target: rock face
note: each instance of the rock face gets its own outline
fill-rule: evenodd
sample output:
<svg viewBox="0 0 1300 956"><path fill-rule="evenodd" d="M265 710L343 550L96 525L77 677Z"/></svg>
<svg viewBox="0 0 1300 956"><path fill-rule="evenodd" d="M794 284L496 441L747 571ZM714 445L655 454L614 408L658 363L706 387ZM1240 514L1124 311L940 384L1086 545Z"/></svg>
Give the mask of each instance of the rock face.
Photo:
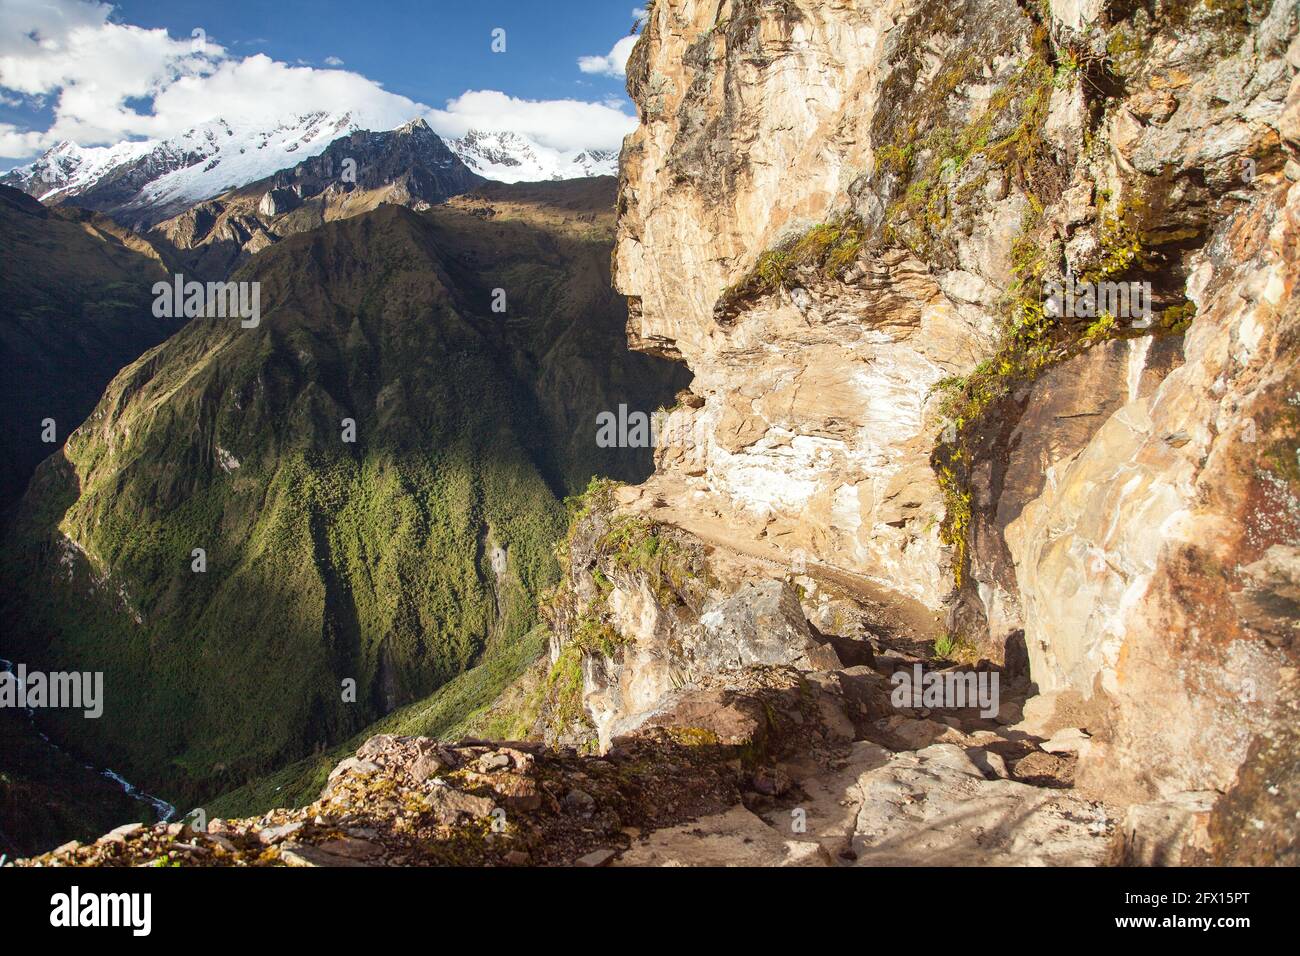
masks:
<svg viewBox="0 0 1300 956"><path fill-rule="evenodd" d="M1279 183L1273 196L1241 216L1231 248L1198 261L1195 287L1201 312L1185 340L1186 362L1150 393L1109 416L1078 454L1050 473L1047 487L1006 530L1023 599L1031 672L1042 691L1096 687L1114 704L1115 740L1090 761L1099 773L1137 779L1159 793L1230 786L1254 735L1293 717L1295 665L1294 563L1287 559L1300 532L1300 484L1296 484L1294 412L1300 368L1293 343L1300 314L1293 297L1300 237L1300 186ZM1261 620L1242 612L1241 607L1277 606L1282 614Z"/></svg>
<svg viewBox="0 0 1300 956"><path fill-rule="evenodd" d="M829 218L871 162L870 141L856 128L879 101L891 25L917 5L901 2L839 6L794 2L777 8L741 1L722 14L703 2L659 5L629 67L629 84L644 121L625 146L615 281L632 302L629 330L634 346L682 358L697 375L691 388L704 404L675 411L670 431L685 438L663 448L660 480L698 497L746 538L788 553L797 548L938 607L948 578L935 518L941 511L939 489L927 461L934 439L925 395L931 385L974 364L993 329L987 318L944 297L936 278L905 249L855 266L854 282L826 282L810 276L796 288L764 297L724 325L713 318L715 305L726 288L740 281L764 251L788 236Z"/></svg>
<svg viewBox="0 0 1300 956"><path fill-rule="evenodd" d="M654 516L716 548L771 562L775 571L878 586L947 618L948 632L1029 679L1046 701L1080 700L1092 738L1077 759L1079 784L1127 802L1261 786L1256 760L1282 773L1278 749L1257 744L1296 718L1296 572L1300 503L1296 280L1300 197L1300 43L1294 4L1160 3L1142 10L1101 0L1027 8L1011 3L762 3L657 3L627 69L643 123L624 145L614 282L630 299L629 335L635 347L684 360L695 375L690 394L672 411L643 500L659 500ZM1061 312L1047 289L1065 282L1145 284L1151 308ZM602 727L655 708L657 691L642 690L600 718ZM1224 803L1264 814L1269 798L1238 794ZM619 667L638 659L639 636Z"/></svg>

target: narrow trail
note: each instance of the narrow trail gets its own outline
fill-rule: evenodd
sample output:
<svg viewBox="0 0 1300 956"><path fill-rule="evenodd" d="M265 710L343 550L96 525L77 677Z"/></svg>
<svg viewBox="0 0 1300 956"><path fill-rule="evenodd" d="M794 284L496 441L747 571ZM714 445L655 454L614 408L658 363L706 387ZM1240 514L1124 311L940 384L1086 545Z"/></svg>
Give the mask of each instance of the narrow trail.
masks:
<svg viewBox="0 0 1300 956"><path fill-rule="evenodd" d="M734 523L720 513L713 514L680 504L688 499L688 489L668 477L658 473L640 485L620 489L621 504L655 521L682 529L721 553L709 555L724 574L734 565L734 576L743 580L758 572L778 578L791 572L791 553L784 545L739 531ZM941 616L912 597L900 593L862 576L809 558L801 573L831 587L860 604L881 630L903 643L920 646L930 643L944 631Z"/></svg>

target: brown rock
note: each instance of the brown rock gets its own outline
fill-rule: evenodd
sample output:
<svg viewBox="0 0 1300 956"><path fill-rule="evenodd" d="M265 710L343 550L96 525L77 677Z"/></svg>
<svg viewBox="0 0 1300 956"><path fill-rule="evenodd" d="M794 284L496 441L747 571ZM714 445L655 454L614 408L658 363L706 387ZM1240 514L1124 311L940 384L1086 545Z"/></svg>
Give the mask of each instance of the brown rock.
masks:
<svg viewBox="0 0 1300 956"><path fill-rule="evenodd" d="M350 867L365 866L375 862L383 853L382 848L374 844L350 838L340 838L317 845L290 843L282 844L279 851L280 858L286 865L304 867Z"/></svg>
<svg viewBox="0 0 1300 956"><path fill-rule="evenodd" d="M256 835L260 842L267 845L279 842L293 835L303 828L303 823L296 821L260 830Z"/></svg>
<svg viewBox="0 0 1300 956"><path fill-rule="evenodd" d="M429 808L437 822L444 825L454 825L464 818L479 819L489 816L497 806L490 798L464 793L448 787L436 787L423 796L424 802Z"/></svg>
<svg viewBox="0 0 1300 956"><path fill-rule="evenodd" d="M1035 751L1015 762L1011 769L1011 777L1017 780L1041 786L1066 787L1073 786L1075 761L1071 758Z"/></svg>
<svg viewBox="0 0 1300 956"><path fill-rule="evenodd" d="M587 854L577 859L573 864L578 867L597 867L604 866L612 860L616 851L609 849L598 849Z"/></svg>
<svg viewBox="0 0 1300 956"><path fill-rule="evenodd" d="M535 781L528 777L517 774L499 774L493 778L492 785L502 803L510 810L525 812L531 812L539 809L542 804L542 794Z"/></svg>

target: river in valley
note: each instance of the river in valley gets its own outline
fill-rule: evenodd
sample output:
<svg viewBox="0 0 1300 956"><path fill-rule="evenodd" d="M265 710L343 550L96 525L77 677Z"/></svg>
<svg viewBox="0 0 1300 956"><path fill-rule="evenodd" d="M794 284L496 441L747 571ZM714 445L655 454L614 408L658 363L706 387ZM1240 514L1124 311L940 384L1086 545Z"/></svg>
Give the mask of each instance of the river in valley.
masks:
<svg viewBox="0 0 1300 956"><path fill-rule="evenodd" d="M159 822L168 822L176 815L176 808L168 802L140 790L113 770L82 762L87 769L113 783L133 800L150 805L154 811ZM37 724L33 708L25 707L27 717L33 731L51 748L71 758L70 753L50 739ZM13 663L0 657L0 672L8 673L17 681L17 676L13 671Z"/></svg>

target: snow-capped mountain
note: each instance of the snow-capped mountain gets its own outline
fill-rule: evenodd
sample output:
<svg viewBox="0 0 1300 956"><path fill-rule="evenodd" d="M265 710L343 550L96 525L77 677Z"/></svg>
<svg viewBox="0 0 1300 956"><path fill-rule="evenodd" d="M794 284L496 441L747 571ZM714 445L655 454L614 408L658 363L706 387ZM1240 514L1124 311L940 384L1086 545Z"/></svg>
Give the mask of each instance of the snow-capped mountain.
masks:
<svg viewBox="0 0 1300 956"><path fill-rule="evenodd" d="M464 137L448 139L447 144L467 166L484 177L503 182L511 182L567 179L618 174L618 150L600 150L562 151L543 146L525 135L508 131L493 132L470 130Z"/></svg>
<svg viewBox="0 0 1300 956"><path fill-rule="evenodd" d="M366 128L350 113L315 112L284 121L270 128L215 119L169 139L119 143L113 146L83 148L68 142L57 144L32 163L0 176L0 183L12 186L48 203L70 201L81 207L108 214L132 226L149 227L227 191L262 179L323 153L330 143ZM614 150L555 150L519 133L470 131L462 138L444 140L452 152L473 171L486 178L504 182L568 179L617 174L618 153Z"/></svg>
<svg viewBox="0 0 1300 956"><path fill-rule="evenodd" d="M121 143L110 147L82 148L67 142L58 144L29 165L16 168L0 178L0 182L17 188L48 203L75 199L76 205L109 214L125 222L150 225L227 190L265 177L324 151L334 139L362 128L350 113L316 112L287 120L272 127L240 125L221 119L209 121L171 139Z"/></svg>
<svg viewBox="0 0 1300 956"><path fill-rule="evenodd" d="M334 140L323 152L273 174L193 205L181 213L156 225L150 235L161 235L178 253L188 272L208 278L223 278L250 256L293 234L308 231L329 222L359 215L388 203L421 210L472 190L486 182L459 159L421 117L393 130L385 132L355 131Z"/></svg>

